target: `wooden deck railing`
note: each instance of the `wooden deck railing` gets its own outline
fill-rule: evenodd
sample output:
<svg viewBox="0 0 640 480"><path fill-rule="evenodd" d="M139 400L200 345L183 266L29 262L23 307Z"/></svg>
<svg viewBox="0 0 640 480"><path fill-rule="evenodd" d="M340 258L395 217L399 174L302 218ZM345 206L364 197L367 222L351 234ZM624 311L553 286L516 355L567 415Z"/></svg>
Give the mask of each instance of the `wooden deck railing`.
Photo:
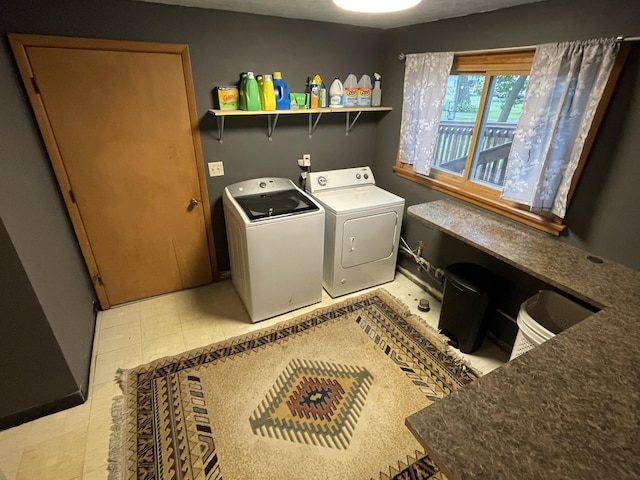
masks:
<svg viewBox="0 0 640 480"><path fill-rule="evenodd" d="M501 186L504 179L507 159L515 131L516 126L502 123L487 123L480 144L480 150L474 171L471 176L474 179ZM436 147L436 153L432 167L441 169L451 172L462 174L466 163L473 131L473 124L466 122L442 121L439 128L439 138Z"/></svg>

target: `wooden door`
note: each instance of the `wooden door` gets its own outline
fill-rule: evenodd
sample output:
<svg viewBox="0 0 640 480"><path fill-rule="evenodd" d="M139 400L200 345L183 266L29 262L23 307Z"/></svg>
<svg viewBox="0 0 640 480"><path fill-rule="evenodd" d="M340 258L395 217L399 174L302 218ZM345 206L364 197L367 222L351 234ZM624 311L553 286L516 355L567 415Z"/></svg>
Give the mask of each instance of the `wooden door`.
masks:
<svg viewBox="0 0 640 480"><path fill-rule="evenodd" d="M103 308L126 302L208 283L217 276L210 216L187 46L11 34L10 39L13 50L97 293Z"/></svg>

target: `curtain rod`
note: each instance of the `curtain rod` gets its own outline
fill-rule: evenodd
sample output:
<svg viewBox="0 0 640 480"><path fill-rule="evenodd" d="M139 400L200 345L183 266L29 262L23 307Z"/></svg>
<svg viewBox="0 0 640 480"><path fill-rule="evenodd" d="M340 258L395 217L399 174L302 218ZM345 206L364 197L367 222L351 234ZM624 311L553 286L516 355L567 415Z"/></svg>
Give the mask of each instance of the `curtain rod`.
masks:
<svg viewBox="0 0 640 480"><path fill-rule="evenodd" d="M511 47L478 50L474 50L454 52L458 55L483 54L495 52L508 52L528 50L535 49L537 45L533 45L529 46ZM640 36L632 37L628 37L618 36L617 40L621 42L640 41ZM406 59L406 54L401 52L398 56L398 60L403 61Z"/></svg>

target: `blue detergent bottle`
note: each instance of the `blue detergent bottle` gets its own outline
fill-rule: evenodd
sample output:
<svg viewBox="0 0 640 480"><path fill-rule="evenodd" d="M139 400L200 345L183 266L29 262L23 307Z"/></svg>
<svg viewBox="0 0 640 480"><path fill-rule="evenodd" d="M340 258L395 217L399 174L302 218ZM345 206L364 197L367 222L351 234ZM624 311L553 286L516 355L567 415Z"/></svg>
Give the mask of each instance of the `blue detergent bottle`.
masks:
<svg viewBox="0 0 640 480"><path fill-rule="evenodd" d="M276 110L286 110L290 109L290 99L287 85L282 78L281 72L273 72L273 84L275 96L276 104Z"/></svg>

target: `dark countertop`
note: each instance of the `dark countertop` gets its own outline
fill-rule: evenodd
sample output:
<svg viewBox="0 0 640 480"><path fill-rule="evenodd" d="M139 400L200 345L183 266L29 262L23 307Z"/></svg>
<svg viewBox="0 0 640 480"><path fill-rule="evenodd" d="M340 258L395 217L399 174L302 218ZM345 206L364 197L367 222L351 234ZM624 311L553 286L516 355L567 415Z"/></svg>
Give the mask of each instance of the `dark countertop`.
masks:
<svg viewBox="0 0 640 480"><path fill-rule="evenodd" d="M408 214L524 271L602 310L550 340L406 419L406 424L431 455L450 480L603 479L640 479L640 272L604 259L604 263L594 263L586 258L591 254L550 236L477 208L448 199L409 207Z"/></svg>

